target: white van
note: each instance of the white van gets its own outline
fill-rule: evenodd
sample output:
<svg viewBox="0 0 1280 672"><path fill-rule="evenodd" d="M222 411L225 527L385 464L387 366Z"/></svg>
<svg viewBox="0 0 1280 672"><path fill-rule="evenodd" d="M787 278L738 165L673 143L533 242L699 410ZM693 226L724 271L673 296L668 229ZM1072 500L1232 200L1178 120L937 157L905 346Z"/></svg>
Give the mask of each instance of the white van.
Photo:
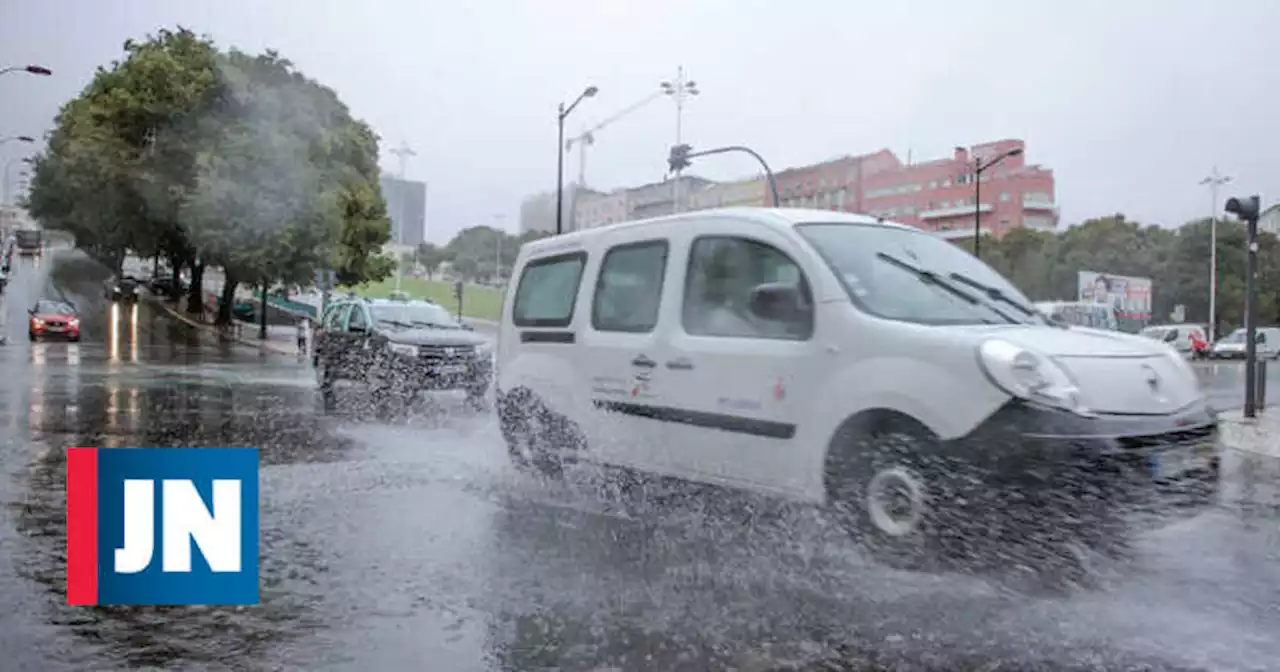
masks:
<svg viewBox="0 0 1280 672"><path fill-rule="evenodd" d="M1215 342L1211 348L1209 355L1211 359L1246 359L1246 351L1247 331L1243 328L1239 328ZM1255 331L1256 355L1259 359L1275 359L1280 358L1280 327L1257 327Z"/></svg>
<svg viewBox="0 0 1280 672"><path fill-rule="evenodd" d="M1207 342L1206 331L1202 325L1194 324L1172 324L1168 325L1154 325L1143 328L1138 334L1148 338L1166 343L1180 352L1186 354L1191 354L1193 349L1193 335L1203 342Z"/></svg>
<svg viewBox="0 0 1280 672"><path fill-rule="evenodd" d="M832 505L845 521L899 560L962 524L992 529L992 513L1008 513L1010 496L1035 512L1032 518L1059 531L1074 517L1095 528L1097 506L1107 509L1117 480L1154 494L1192 478L1211 492L1217 481L1216 424L1191 366L1168 345L1133 335L1049 324L1007 280L957 246L916 229L864 216L802 209L729 209L630 222L538 240L521 247L502 310L496 358L499 416L514 463L555 477L566 462L586 461Z"/></svg>

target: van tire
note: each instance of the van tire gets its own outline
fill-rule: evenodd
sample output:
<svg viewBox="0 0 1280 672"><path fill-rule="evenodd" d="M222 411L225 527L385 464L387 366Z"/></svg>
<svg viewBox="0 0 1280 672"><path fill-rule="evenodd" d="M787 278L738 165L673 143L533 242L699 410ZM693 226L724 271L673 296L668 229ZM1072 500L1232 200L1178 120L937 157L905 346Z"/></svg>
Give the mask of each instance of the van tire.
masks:
<svg viewBox="0 0 1280 672"><path fill-rule="evenodd" d="M544 406L538 398L526 389L521 388L498 396L498 412L501 429L512 463L518 470L556 480L563 478L563 464L553 444L554 438L555 415Z"/></svg>
<svg viewBox="0 0 1280 672"><path fill-rule="evenodd" d="M828 450L824 478L828 502L841 523L855 535L871 557L883 564L902 569L923 569L942 554L944 537L953 529L949 506L951 483L956 476L946 463L936 436L920 423L908 417L892 413L876 414L844 423Z"/></svg>

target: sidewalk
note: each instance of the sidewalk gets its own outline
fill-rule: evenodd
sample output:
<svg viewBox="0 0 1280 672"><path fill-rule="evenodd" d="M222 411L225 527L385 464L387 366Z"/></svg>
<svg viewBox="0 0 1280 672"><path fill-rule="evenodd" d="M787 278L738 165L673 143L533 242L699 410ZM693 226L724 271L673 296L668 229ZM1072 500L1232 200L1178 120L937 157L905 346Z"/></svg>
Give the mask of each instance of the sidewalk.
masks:
<svg viewBox="0 0 1280 672"><path fill-rule="evenodd" d="M159 299L152 297L150 301L170 316L188 325L217 336L221 339L231 341L267 352L292 356L298 354L296 339L297 332L295 327L286 325L268 325L267 340L258 339L258 326L237 321L227 330L219 330L211 323L194 319L171 305Z"/></svg>
<svg viewBox="0 0 1280 672"><path fill-rule="evenodd" d="M1280 459L1280 407L1273 407L1266 409L1260 409L1254 418L1245 418L1241 410L1227 411L1219 414L1221 441L1224 447L1243 453L1247 453L1256 456Z"/></svg>

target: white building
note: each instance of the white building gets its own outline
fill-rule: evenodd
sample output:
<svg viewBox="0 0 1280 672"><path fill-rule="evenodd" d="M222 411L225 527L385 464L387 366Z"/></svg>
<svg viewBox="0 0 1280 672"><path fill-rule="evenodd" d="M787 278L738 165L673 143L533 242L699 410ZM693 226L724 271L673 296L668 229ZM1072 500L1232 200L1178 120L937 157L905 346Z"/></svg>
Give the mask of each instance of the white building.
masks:
<svg viewBox="0 0 1280 672"><path fill-rule="evenodd" d="M1267 232L1280 237L1280 204L1276 204L1264 210L1259 217L1258 228L1259 232Z"/></svg>

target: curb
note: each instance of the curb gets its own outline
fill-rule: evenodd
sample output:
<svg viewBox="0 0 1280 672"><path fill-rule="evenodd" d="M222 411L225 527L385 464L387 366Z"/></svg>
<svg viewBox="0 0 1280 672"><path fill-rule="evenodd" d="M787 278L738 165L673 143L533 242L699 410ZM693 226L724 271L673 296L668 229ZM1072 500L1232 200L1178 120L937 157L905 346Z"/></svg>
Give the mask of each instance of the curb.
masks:
<svg viewBox="0 0 1280 672"><path fill-rule="evenodd" d="M275 354L288 355L297 355L296 349L283 346L266 341L241 337L228 338L212 329L212 325L194 320L186 316L155 297L151 297L151 302L159 307L170 316L194 328L211 332L219 339L254 348Z"/></svg>

